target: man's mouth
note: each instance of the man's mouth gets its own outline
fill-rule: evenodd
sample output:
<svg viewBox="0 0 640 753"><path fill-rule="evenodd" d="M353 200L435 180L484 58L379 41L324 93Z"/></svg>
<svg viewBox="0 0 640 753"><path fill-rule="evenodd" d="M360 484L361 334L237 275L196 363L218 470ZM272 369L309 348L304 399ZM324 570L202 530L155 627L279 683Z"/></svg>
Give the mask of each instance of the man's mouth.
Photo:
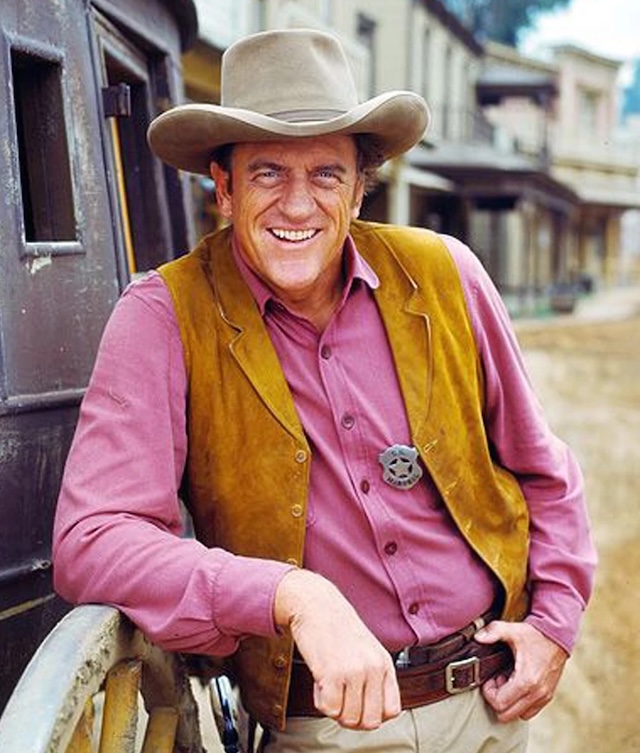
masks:
<svg viewBox="0 0 640 753"><path fill-rule="evenodd" d="M277 238L288 242L300 242L308 240L315 236L318 230L314 229L294 230L279 228L273 228L269 231Z"/></svg>

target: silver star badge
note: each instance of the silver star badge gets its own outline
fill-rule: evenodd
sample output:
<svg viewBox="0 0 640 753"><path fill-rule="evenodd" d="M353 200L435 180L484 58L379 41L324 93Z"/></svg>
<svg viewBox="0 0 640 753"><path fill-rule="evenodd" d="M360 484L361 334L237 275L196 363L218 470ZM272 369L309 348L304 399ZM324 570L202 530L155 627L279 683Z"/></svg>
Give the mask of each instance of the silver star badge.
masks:
<svg viewBox="0 0 640 753"><path fill-rule="evenodd" d="M407 490L412 488L422 477L423 471L419 463L418 454L416 448L397 444L386 449L379 455L378 459L383 468L383 480L388 484L396 488Z"/></svg>

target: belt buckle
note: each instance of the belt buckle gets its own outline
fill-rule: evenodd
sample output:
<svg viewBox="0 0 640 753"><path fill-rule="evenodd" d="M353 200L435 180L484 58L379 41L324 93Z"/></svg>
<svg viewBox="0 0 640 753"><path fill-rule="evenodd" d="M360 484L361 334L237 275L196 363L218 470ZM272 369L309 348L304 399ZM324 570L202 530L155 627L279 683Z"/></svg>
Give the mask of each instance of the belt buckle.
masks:
<svg viewBox="0 0 640 753"><path fill-rule="evenodd" d="M474 656L449 663L445 668L445 686L448 693L452 695L461 693L475 688L480 685L480 662L478 657ZM458 685L457 674L462 669L465 673L471 669L472 675L470 682L462 686Z"/></svg>
<svg viewBox="0 0 640 753"><path fill-rule="evenodd" d="M409 649L410 648L406 647L399 652L396 657L394 662L396 669L405 669L411 667L411 662Z"/></svg>

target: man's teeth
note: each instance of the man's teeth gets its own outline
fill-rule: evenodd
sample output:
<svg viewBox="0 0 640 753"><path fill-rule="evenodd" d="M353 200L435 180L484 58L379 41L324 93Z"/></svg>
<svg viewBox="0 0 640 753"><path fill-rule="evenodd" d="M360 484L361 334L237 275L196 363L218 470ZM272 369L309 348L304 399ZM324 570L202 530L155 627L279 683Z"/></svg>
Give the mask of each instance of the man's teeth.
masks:
<svg viewBox="0 0 640 753"><path fill-rule="evenodd" d="M273 234L278 238L283 240L295 242L309 239L314 236L315 230L311 229L305 230L272 229Z"/></svg>

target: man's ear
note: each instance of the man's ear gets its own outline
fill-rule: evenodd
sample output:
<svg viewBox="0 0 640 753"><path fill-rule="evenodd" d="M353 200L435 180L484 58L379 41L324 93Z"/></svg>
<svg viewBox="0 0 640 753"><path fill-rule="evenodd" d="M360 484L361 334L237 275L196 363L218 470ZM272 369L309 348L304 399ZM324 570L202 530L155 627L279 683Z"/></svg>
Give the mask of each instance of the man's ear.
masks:
<svg viewBox="0 0 640 753"><path fill-rule="evenodd" d="M228 220L232 218L232 197L229 188L230 180L230 176L217 162L210 162L210 172L215 185L216 199L221 215Z"/></svg>
<svg viewBox="0 0 640 753"><path fill-rule="evenodd" d="M352 219L357 219L359 215L362 204L364 197L364 188L365 186L363 177L359 177L355 187L354 194L353 202L351 212Z"/></svg>

